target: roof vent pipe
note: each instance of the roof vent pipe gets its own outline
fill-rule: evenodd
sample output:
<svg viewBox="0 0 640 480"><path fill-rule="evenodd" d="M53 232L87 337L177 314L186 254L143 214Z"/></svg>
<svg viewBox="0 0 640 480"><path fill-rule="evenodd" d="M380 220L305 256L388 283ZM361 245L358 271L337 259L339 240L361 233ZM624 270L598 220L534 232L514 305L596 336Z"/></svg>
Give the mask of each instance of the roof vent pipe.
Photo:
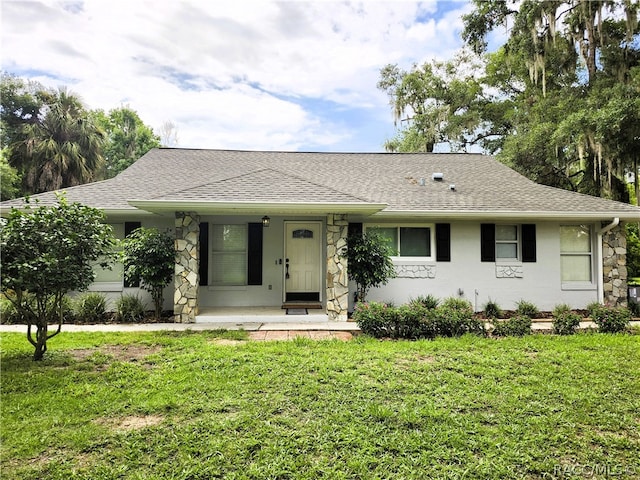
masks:
<svg viewBox="0 0 640 480"><path fill-rule="evenodd" d="M432 179L435 181L442 181L444 177L443 173L433 173L432 175Z"/></svg>

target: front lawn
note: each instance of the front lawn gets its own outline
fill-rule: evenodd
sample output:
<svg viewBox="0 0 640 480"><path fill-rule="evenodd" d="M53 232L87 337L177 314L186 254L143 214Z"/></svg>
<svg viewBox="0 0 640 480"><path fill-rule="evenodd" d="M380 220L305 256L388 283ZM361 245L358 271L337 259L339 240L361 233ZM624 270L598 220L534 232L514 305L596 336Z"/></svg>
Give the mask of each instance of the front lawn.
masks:
<svg viewBox="0 0 640 480"><path fill-rule="evenodd" d="M475 337L412 342L379 341L361 337L348 342L333 341L247 342L243 332L170 333L63 333L51 340L44 362L32 362L32 349L22 334L2 334L1 467L2 479L103 479L120 478L201 479L280 478L331 479L518 478L640 477L640 339L634 335L581 334L569 337L533 335L522 338L491 339Z"/></svg>

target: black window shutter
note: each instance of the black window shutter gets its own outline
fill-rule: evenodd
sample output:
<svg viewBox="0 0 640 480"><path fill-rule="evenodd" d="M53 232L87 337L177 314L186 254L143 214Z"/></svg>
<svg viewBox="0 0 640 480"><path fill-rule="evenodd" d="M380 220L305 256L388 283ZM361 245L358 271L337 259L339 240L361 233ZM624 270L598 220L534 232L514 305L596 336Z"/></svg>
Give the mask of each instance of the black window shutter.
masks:
<svg viewBox="0 0 640 480"><path fill-rule="evenodd" d="M141 222L125 222L124 226L124 230L125 238L129 236L135 230L141 227Z"/></svg>
<svg viewBox="0 0 640 480"><path fill-rule="evenodd" d="M495 224L481 224L481 262L495 262Z"/></svg>
<svg viewBox="0 0 640 480"><path fill-rule="evenodd" d="M247 281L248 285L262 285L262 274L263 252L263 228L262 223L248 223L248 276Z"/></svg>
<svg viewBox="0 0 640 480"><path fill-rule="evenodd" d="M363 224L361 223L349 223L348 226L348 236L361 236L363 232Z"/></svg>
<svg viewBox="0 0 640 480"><path fill-rule="evenodd" d="M201 222L199 225L199 285L204 286L208 286L209 257L209 226L208 222Z"/></svg>
<svg viewBox="0 0 640 480"><path fill-rule="evenodd" d="M521 226L522 234L522 262L537 262L536 247L536 224L524 224Z"/></svg>
<svg viewBox="0 0 640 480"><path fill-rule="evenodd" d="M451 262L450 234L450 224L436 224L435 236L436 238L436 260L444 262Z"/></svg>
<svg viewBox="0 0 640 480"><path fill-rule="evenodd" d="M141 227L141 222L125 222L124 226L124 230L125 238L129 237L133 231ZM128 288L139 287L140 283L140 279L136 278L128 279L125 276L124 281L124 287Z"/></svg>

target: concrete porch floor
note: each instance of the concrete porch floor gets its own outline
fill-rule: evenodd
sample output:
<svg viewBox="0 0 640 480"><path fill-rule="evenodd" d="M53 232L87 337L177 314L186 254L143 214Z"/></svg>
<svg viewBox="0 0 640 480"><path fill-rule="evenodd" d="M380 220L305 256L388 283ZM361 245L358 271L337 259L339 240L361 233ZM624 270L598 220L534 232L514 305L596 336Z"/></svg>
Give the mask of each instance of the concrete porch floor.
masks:
<svg viewBox="0 0 640 480"><path fill-rule="evenodd" d="M355 322L330 322L326 313L320 309L308 309L306 315L287 315L286 310L276 307L201 307L200 313L196 316L195 324L199 326L206 324L212 328L217 328L231 330L243 329L249 331L360 331Z"/></svg>

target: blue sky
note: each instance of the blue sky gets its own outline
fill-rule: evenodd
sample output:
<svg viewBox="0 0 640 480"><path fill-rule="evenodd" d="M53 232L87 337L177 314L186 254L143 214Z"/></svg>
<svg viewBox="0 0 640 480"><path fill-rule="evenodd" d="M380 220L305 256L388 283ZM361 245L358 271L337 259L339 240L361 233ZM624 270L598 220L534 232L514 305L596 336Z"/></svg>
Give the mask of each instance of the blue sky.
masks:
<svg viewBox="0 0 640 480"><path fill-rule="evenodd" d="M462 15L473 8L468 1L389 2L265 1L183 1L103 0L48 2L1 0L1 70L54 87L65 85L83 99L88 108L109 110L125 104L138 112L143 121L157 131L166 120L177 125L179 147L316 151L382 151L384 141L395 134L388 98L376 88L380 69L390 62L407 69L414 63L449 58L461 47Z"/></svg>

